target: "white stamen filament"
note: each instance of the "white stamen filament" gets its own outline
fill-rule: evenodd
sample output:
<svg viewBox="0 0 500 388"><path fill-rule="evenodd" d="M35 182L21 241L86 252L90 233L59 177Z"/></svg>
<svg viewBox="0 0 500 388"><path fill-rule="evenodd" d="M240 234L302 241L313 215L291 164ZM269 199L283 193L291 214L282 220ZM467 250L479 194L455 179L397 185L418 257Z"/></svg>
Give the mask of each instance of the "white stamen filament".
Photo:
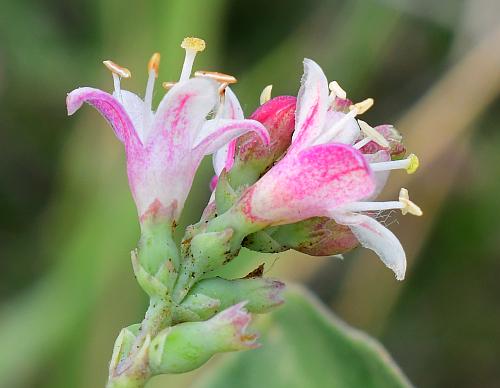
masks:
<svg viewBox="0 0 500 388"><path fill-rule="evenodd" d="M181 47L185 49L186 52L184 61L179 82L185 81L190 78L195 57L197 53L203 51L205 48L205 43L202 39L189 37L185 38L181 44Z"/></svg>
<svg viewBox="0 0 500 388"><path fill-rule="evenodd" d="M361 149L364 146L372 141L373 140L369 137L366 137L364 138L353 145L353 148L357 149Z"/></svg>
<svg viewBox="0 0 500 388"><path fill-rule="evenodd" d="M326 143L330 141L342 130L344 126L350 119L354 118L358 114L356 109L352 109L349 113L345 114L342 118L331 127L327 130L320 134L313 143L315 145L322 144Z"/></svg>
<svg viewBox="0 0 500 388"><path fill-rule="evenodd" d="M362 120L358 120L358 125L359 123L360 128L365 135L367 137L379 145L385 148L391 147L388 141L375 129L369 125L369 124Z"/></svg>
<svg viewBox="0 0 500 388"><path fill-rule="evenodd" d="M179 82L185 81L190 78L195 57L196 57L197 51L192 50L190 49L186 49L186 52L184 61Z"/></svg>
<svg viewBox="0 0 500 388"><path fill-rule="evenodd" d="M114 91L116 95L117 96L122 100L121 92L120 77L120 76L115 73L112 73L114 87Z"/></svg>
<svg viewBox="0 0 500 388"><path fill-rule="evenodd" d="M353 212L368 212L390 210L400 209L403 215L410 214L417 216L421 216L423 213L421 209L414 203L409 199L408 190L404 188L402 188L399 195L399 201L371 202L367 201L353 202L347 205L342 207L342 210Z"/></svg>
<svg viewBox="0 0 500 388"><path fill-rule="evenodd" d="M418 169L419 163L418 157L414 154L410 154L408 158L404 159L384 162L371 163L370 166L373 171L384 171L400 169L404 169L410 174L414 173Z"/></svg>
<svg viewBox="0 0 500 388"><path fill-rule="evenodd" d="M152 103L154 88L155 81L157 76L155 71L154 69L150 69L146 88L144 100L145 104L145 110L151 110L152 106Z"/></svg>

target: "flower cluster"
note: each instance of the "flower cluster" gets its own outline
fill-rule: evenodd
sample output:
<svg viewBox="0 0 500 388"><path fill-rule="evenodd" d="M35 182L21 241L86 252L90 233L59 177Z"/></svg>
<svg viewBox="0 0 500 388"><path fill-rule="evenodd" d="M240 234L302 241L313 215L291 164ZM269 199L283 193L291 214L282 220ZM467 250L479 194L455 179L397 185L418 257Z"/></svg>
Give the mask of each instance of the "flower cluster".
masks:
<svg viewBox="0 0 500 388"><path fill-rule="evenodd" d="M282 303L283 282L262 277L262 267L242 279L222 279L211 274L236 257L243 246L256 251L273 252L294 249L313 255L333 255L346 252L359 244L376 252L384 263L402 280L406 270L406 258L400 242L378 219L383 212L399 209L405 214L421 215L421 211L410 199L406 190L402 188L397 201L379 202L373 201L387 181L390 170L403 169L412 174L418 168L418 158L412 154L405 158L406 151L399 132L391 125L371 126L357 118L374 104L370 98L354 105L337 82L329 83L320 67L310 59L304 59L304 72L298 97L282 96L271 98L271 85L265 88L261 96L261 105L247 120L235 95L229 85L237 81L233 76L216 72L198 71L191 77L195 55L205 49L205 41L195 38L186 38L181 45L186 51L184 64L178 82L163 82L166 92L157 108L153 108L154 85L159 74L160 55L155 52L148 64L148 79L144 98L121 88L121 79L131 77L130 71L110 61L103 62L112 73L114 84L113 94L89 87L78 88L67 95L68 114L72 114L86 102L96 108L112 127L117 137L125 146L129 184L137 207L141 229L141 239L137 249L132 252L132 262L137 281L150 297L150 306L142 323L123 329L116 342L110 366L109 387L127 386L133 380L138 387L154 374L186 372L200 366L215 353L254 348L257 336L247 330L251 313L264 313ZM211 183L213 194L199 222L188 227L180 246L174 242L173 233L201 161L207 154L213 154L215 176Z"/></svg>

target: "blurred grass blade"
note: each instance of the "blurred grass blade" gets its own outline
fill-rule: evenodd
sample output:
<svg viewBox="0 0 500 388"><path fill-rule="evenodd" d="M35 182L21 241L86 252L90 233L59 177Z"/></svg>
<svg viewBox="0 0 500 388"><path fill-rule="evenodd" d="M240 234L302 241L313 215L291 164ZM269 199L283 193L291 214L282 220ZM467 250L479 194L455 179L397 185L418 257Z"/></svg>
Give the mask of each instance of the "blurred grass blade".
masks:
<svg viewBox="0 0 500 388"><path fill-rule="evenodd" d="M260 324L263 346L256 350L226 355L222 361L206 375L202 375L194 386L198 388L227 388L231 387L246 388L269 387L275 388L352 387L375 388L407 387L412 386L379 343L342 322L323 307L310 295L302 289L294 288L287 292L285 305L269 316L264 317Z"/></svg>

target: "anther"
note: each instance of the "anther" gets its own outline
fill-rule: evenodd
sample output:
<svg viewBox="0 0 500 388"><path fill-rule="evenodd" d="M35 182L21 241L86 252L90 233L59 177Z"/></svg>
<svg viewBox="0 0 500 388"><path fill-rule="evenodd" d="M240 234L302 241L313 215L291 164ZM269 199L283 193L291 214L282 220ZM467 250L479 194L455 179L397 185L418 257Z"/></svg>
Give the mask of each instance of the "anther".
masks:
<svg viewBox="0 0 500 388"><path fill-rule="evenodd" d="M365 136L381 146L387 149L390 145L386 139L379 132L364 121L358 119L358 123L361 129Z"/></svg>
<svg viewBox="0 0 500 388"><path fill-rule="evenodd" d="M342 98L340 99L345 99L347 98L347 94L343 88L339 85L337 81L331 81L329 85L329 90L337 97Z"/></svg>
<svg viewBox="0 0 500 388"><path fill-rule="evenodd" d="M177 82L164 82L163 81L162 86L165 90L168 90L172 88L176 83Z"/></svg>
<svg viewBox="0 0 500 388"><path fill-rule="evenodd" d="M417 171L417 170L419 166L419 161L418 157L414 154L413 153L408 156L409 164L406 170L408 174L412 174Z"/></svg>
<svg viewBox="0 0 500 388"><path fill-rule="evenodd" d="M181 48L185 49L186 50L192 50L197 52L201 52L205 50L206 44L204 40L199 38L193 37L185 37L181 44Z"/></svg>
<svg viewBox="0 0 500 388"><path fill-rule="evenodd" d="M203 77L212 79L222 83L233 84L237 82L236 78L230 75L218 72L206 71L199 70L201 71L195 71L195 77Z"/></svg>
<svg viewBox="0 0 500 388"><path fill-rule="evenodd" d="M131 72L126 68L122 67L115 63L110 60L106 60L102 62L113 74L117 74L119 76L123 78L130 78L131 76Z"/></svg>
<svg viewBox="0 0 500 388"><path fill-rule="evenodd" d="M149 73L152 69L155 73L155 78L158 78L159 69L160 59L160 53L156 52L151 57L148 63L148 71Z"/></svg>
<svg viewBox="0 0 500 388"><path fill-rule="evenodd" d="M349 107L350 110L355 110L358 115L361 114L365 113L367 111L373 106L374 102L373 98L368 98L358 103L354 104Z"/></svg>
<svg viewBox="0 0 500 388"><path fill-rule="evenodd" d="M272 91L273 85L267 85L263 90L261 93L260 98L260 105L261 105L267 102L271 99L272 93L271 95Z"/></svg>
<svg viewBox="0 0 500 388"><path fill-rule="evenodd" d="M418 206L409 199L409 194L407 189L403 188L401 188L399 195L399 201L403 206L401 209L402 214L405 215L408 213L417 216L422 216L423 213L419 206Z"/></svg>

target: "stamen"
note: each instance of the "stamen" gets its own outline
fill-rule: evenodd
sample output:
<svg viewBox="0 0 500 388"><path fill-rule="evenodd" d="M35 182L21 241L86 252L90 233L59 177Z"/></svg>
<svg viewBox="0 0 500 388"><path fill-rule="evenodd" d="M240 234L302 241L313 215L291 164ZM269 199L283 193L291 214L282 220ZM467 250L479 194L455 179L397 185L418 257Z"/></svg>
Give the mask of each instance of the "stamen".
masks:
<svg viewBox="0 0 500 388"><path fill-rule="evenodd" d="M272 91L273 85L267 85L263 90L261 93L260 98L260 105L264 104L265 103L271 99L272 93L271 95Z"/></svg>
<svg viewBox="0 0 500 388"><path fill-rule="evenodd" d="M152 69L155 73L155 77L158 78L159 69L160 59L161 58L160 53L156 52L151 57L148 63L148 74Z"/></svg>
<svg viewBox="0 0 500 388"><path fill-rule="evenodd" d="M172 88L176 83L177 82L173 82L167 81L162 83L162 87L166 90L168 90Z"/></svg>
<svg viewBox="0 0 500 388"><path fill-rule="evenodd" d="M149 113L152 109L152 103L154 88L155 81L158 76L160 60L160 54L156 52L151 57L148 63L148 79L145 92L144 103L143 126L145 128L147 128L149 124Z"/></svg>
<svg viewBox="0 0 500 388"><path fill-rule="evenodd" d="M358 103L354 104L349 107L350 110L356 110L358 114L362 114L369 110L373 105L374 104L374 100L372 98L368 98Z"/></svg>
<svg viewBox="0 0 500 388"><path fill-rule="evenodd" d="M348 113L346 114L337 122L329 129L320 134L313 143L315 145L322 144L331 141L343 128L346 123L357 115L357 110L353 109Z"/></svg>
<svg viewBox="0 0 500 388"><path fill-rule="evenodd" d="M360 120L358 120L358 125L359 123L360 128L366 137L383 147L386 148L390 147L390 145L386 139L376 130L364 121Z"/></svg>
<svg viewBox="0 0 500 388"><path fill-rule="evenodd" d="M423 213L421 209L414 203L409 199L408 190L404 188L402 188L399 195L399 201L371 202L366 201L356 202L349 203L348 205L342 207L342 211L343 210L354 212L368 212L390 210L396 209L400 209L403 215L410 214L417 216L421 216Z"/></svg>
<svg viewBox="0 0 500 388"><path fill-rule="evenodd" d="M222 83L233 84L237 82L236 78L230 75L218 72L206 71L201 71L201 70L195 72L195 77L203 77L212 79Z"/></svg>
<svg viewBox="0 0 500 388"><path fill-rule="evenodd" d="M110 60L106 60L102 62L113 74L117 74L119 76L123 78L129 78L131 77L131 73L127 68L119 66L119 65L115 63Z"/></svg>
<svg viewBox="0 0 500 388"><path fill-rule="evenodd" d="M372 163L371 162L370 166L373 171L383 171L399 169L405 169L408 174L412 174L418 169L419 163L418 157L414 154L410 154L406 159L392 161Z"/></svg>
<svg viewBox="0 0 500 388"><path fill-rule="evenodd" d="M372 139L368 137L366 137L364 138L353 145L353 148L358 149L360 149L372 141Z"/></svg>
<svg viewBox="0 0 500 388"><path fill-rule="evenodd" d="M185 49L186 53L181 74L179 81L184 81L190 78L195 57L198 52L202 52L206 46L205 42L203 39L191 37L186 37L181 44L181 47Z"/></svg>
<svg viewBox="0 0 500 388"><path fill-rule="evenodd" d="M347 98L347 94L343 88L339 85L337 81L331 81L329 85L329 90L337 97L342 98L340 99L345 99Z"/></svg>
<svg viewBox="0 0 500 388"><path fill-rule="evenodd" d="M419 206L418 206L409 199L409 194L407 189L403 188L401 188L399 196L399 202L403 204L403 208L401 210L403 215L406 215L408 213L417 216L421 216L424 214L423 213Z"/></svg>
<svg viewBox="0 0 500 388"><path fill-rule="evenodd" d="M115 95L122 100L121 93L120 77L125 78L131 78L131 72L126 68L120 66L110 60L106 60L102 62L112 73L114 88Z"/></svg>

